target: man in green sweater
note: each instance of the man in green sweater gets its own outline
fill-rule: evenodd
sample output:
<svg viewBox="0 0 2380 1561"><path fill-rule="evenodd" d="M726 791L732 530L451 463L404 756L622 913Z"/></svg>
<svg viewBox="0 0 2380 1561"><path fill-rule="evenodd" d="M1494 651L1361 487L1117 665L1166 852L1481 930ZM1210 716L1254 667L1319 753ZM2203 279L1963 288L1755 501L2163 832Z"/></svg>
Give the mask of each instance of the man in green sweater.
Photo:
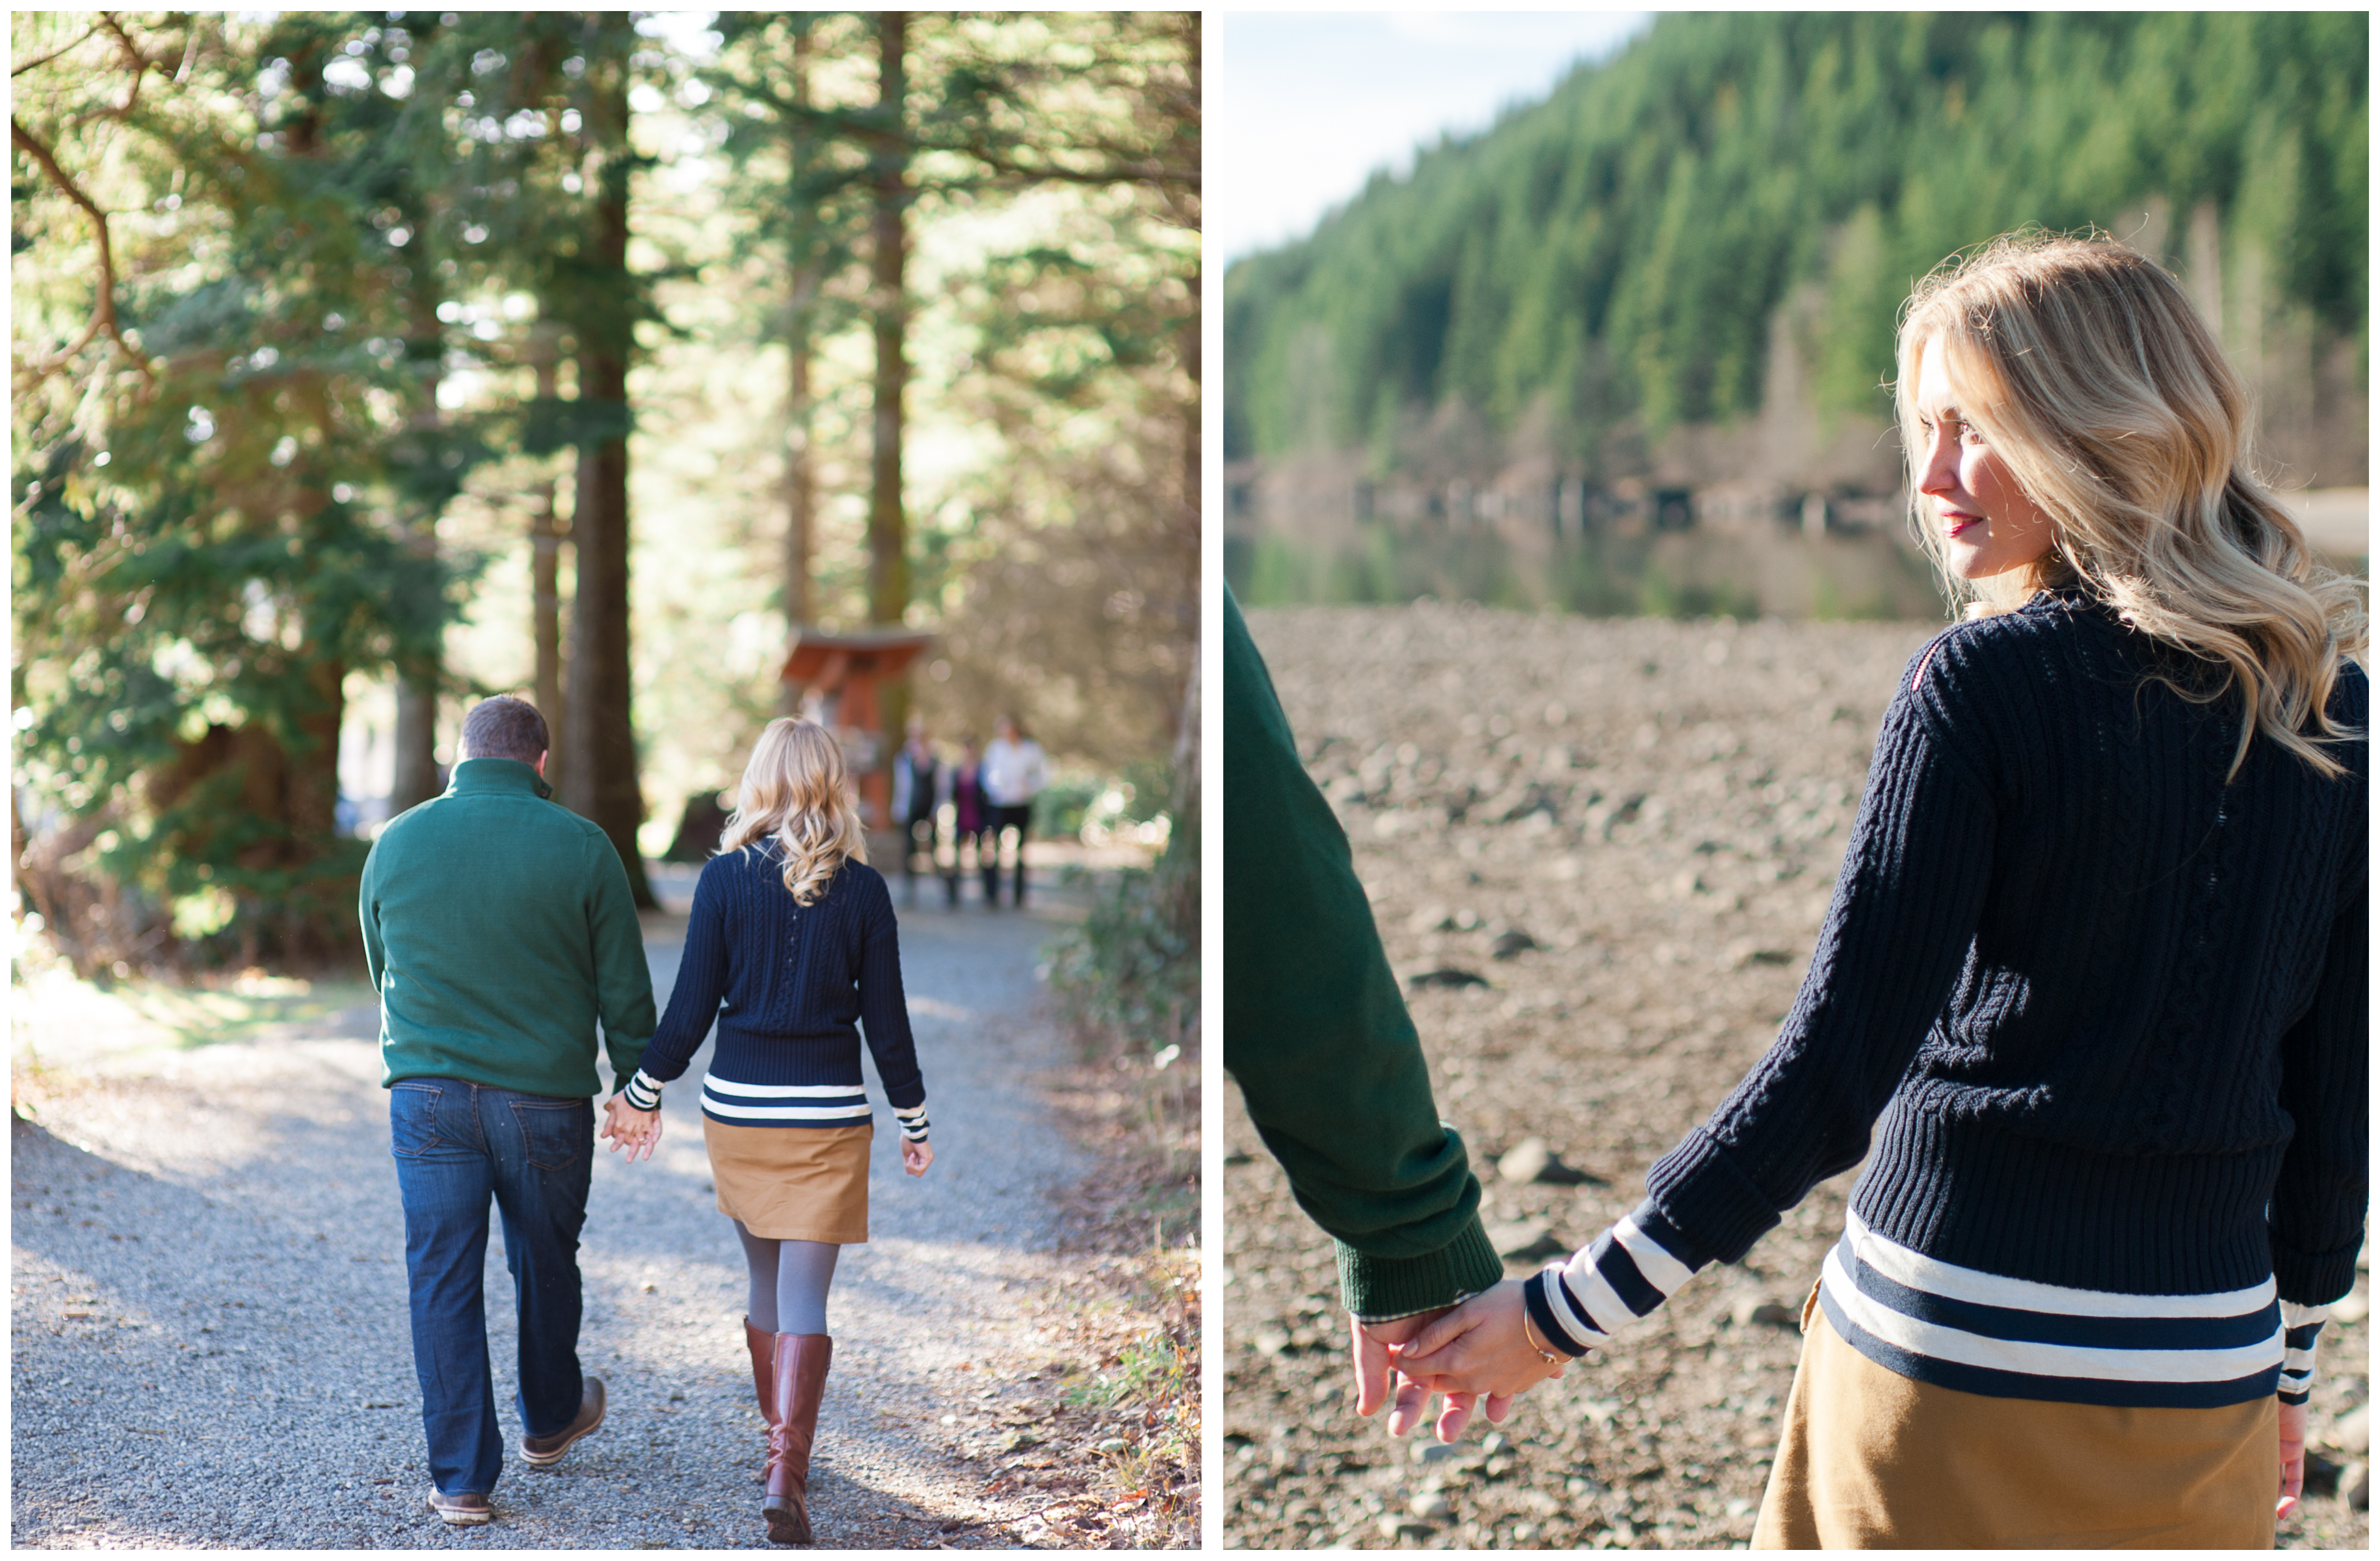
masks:
<svg viewBox="0 0 2380 1561"><path fill-rule="evenodd" d="M1358 1379L1358 1413L1373 1414L1387 1397L1393 1350L1431 1317L1503 1277L1478 1213L1481 1193L1458 1132L1437 1117L1424 1054L1381 945L1342 828L1305 771L1265 666L1229 590L1224 602L1224 1060L1269 1150L1281 1161L1298 1202L1335 1241ZM1400 1435L1419 1421L1427 1395L1400 1377L1389 1427ZM1451 1442L1470 1414L1471 1396L1451 1394L1438 1433ZM1491 1399L1489 1416L1500 1420L1504 1405Z"/></svg>
<svg viewBox="0 0 2380 1561"><path fill-rule="evenodd" d="M390 1090L392 1143L406 1222L412 1340L433 1484L428 1505L451 1525L485 1523L504 1457L489 1365L481 1279L492 1196L499 1210L517 1301L520 1453L532 1467L551 1465L604 1418L603 1383L582 1373L576 1348L582 1308L577 1253L591 1172L598 1019L615 1079L630 1079L657 1024L650 974L626 872L602 830L547 799L545 722L527 701L500 696L468 713L449 789L392 821L379 836L363 871L359 910L370 971L381 1001L384 1086Z"/></svg>

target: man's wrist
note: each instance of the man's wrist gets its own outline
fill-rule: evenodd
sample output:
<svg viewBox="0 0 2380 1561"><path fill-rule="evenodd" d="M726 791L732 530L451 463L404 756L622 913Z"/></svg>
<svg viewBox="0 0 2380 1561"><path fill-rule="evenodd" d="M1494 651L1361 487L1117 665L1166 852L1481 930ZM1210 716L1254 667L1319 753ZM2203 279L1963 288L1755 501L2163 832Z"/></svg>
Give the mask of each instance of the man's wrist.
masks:
<svg viewBox="0 0 2380 1561"><path fill-rule="evenodd" d="M1342 1301L1350 1314L1367 1324L1412 1316L1449 1307L1500 1282L1503 1267L1475 1213L1448 1245L1433 1252L1407 1258L1386 1258L1366 1254L1342 1242L1336 1244Z"/></svg>

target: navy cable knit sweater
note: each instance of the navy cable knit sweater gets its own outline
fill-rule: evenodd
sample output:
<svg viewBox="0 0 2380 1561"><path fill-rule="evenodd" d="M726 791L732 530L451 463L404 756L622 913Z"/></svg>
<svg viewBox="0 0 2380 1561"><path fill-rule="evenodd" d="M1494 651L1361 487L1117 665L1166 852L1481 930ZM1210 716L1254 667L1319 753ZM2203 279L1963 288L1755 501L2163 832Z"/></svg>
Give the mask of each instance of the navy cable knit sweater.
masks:
<svg viewBox="0 0 2380 1561"><path fill-rule="evenodd" d="M799 907L783 884L779 848L767 841L711 859L699 876L675 983L660 1028L641 1058L640 1074L659 1084L681 1076L716 1018L718 1039L704 1089L705 1116L737 1126L847 1127L868 1120L860 1065L861 1029L891 1103L911 1137L923 1137L925 1092L905 1007L892 906L882 876L861 861L845 861L815 904Z"/></svg>
<svg viewBox="0 0 2380 1561"><path fill-rule="evenodd" d="M1772 1047L1715 1112L1649 1171L1647 1202L1594 1248L1531 1282L1531 1314L1567 1351L1645 1311L1707 1261L1735 1262L1818 1181L1869 1158L1852 1197L1852 1240L1828 1294L1862 1292L1916 1319L1903 1343L1862 1348L1899 1370L1942 1340L1973 1355L1937 1380L1990 1366L1974 1390L2111 1402L2218 1402L2270 1388L2285 1314L2292 1351L2310 1350L2314 1310L2348 1292L2362 1235L2367 1187L2367 740L2330 749L2350 773L2332 781L2261 738L2228 784L2240 720L2235 698L2196 703L2153 676L2204 681L2204 669L2124 626L2111 611L2070 591L1947 630L1912 661L1883 721L1857 825L1804 983ZM2153 1347L2161 1330L2234 1380L2180 1396L2124 1398L2106 1384L2022 1387L2022 1374L2155 1372L2103 1352ZM2352 665L2339 677L2329 713L2359 732L2368 724L2368 680ZM2122 1298L2198 1299L2209 1304L2131 1307ZM2057 1350L2103 1351L2078 1367L2053 1361Z"/></svg>

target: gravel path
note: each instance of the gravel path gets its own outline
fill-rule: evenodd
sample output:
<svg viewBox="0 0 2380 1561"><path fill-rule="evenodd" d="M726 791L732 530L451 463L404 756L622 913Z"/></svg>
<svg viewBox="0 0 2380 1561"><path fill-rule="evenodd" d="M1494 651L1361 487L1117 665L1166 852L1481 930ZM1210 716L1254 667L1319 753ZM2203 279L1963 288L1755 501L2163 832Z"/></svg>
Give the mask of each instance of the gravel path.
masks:
<svg viewBox="0 0 2380 1561"><path fill-rule="evenodd" d="M423 1509L427 1481L407 1324L402 1234L368 988L346 988L344 1010L237 1041L193 1046L109 997L48 972L17 988L16 1052L37 1113L13 1122L13 1543L23 1547L763 1547L757 1480L763 1434L742 1345L743 1267L730 1226L714 1210L694 1089L670 1091L660 1153L635 1167L599 1152L581 1256L587 1303L581 1358L610 1389L608 1422L550 1472L508 1458L489 1528L450 1531ZM1028 1499L986 1494L985 1433L1023 1402L1068 1336L1067 1268L1052 1251L1053 1196L1089 1168L1050 1127L1029 1076L1060 1060L1060 1044L1036 1008L1038 949L1067 909L952 913L931 904L903 915L905 973L934 1114L937 1164L922 1181L901 1177L890 1126L875 1140L873 1241L845 1254L830 1307L838 1350L820 1430L812 1508L822 1543L841 1548L1009 1545L1036 1539ZM502 1421L513 1437L511 1290L496 1238L487 1265L491 1338ZM649 919L648 951L664 1001L683 921ZM692 888L685 872L661 884L681 909Z"/></svg>
<svg viewBox="0 0 2380 1561"><path fill-rule="evenodd" d="M1465 971L1481 982L1410 990L1440 1112L1462 1129L1485 1183L1488 1227L1519 1274L1586 1240L1640 1201L1645 1167L1715 1106L1769 1043L1805 969L1848 838L1880 714L1904 661L1928 635L1924 625L1596 620L1423 604L1248 614L1311 771L1332 797L1397 973ZM1330 1244L1298 1209L1232 1091L1225 1113L1227 1546L1723 1548L1748 1541L1799 1348L1793 1319L1841 1220L1854 1172L1824 1182L1740 1263L1705 1273L1609 1354L1523 1399L1500 1432L1482 1425L1455 1448L1391 1441L1348 1407L1344 1337ZM2366 1455L2367 1278L2325 1338L2312 1427L2331 1477L2279 1534L2281 1548L2364 1548L2367 1518L2338 1496L2339 1468ZM1584 1179L1510 1179L1495 1162L1534 1138Z"/></svg>

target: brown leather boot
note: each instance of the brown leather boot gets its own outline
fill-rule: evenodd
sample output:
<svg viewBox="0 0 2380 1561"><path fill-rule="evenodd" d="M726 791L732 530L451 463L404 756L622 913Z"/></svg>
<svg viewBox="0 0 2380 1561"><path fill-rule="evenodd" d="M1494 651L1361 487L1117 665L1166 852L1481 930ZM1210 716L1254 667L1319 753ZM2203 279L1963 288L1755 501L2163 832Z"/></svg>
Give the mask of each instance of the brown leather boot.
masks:
<svg viewBox="0 0 2380 1561"><path fill-rule="evenodd" d="M745 1321L746 1336L756 1392L756 1402L765 1422L773 1427L775 1418L772 1404L772 1361L774 1350L774 1335L771 1332L758 1328L747 1317ZM764 1447L771 1433L764 1431ZM765 1467L760 1478L766 1479Z"/></svg>
<svg viewBox="0 0 2380 1561"><path fill-rule="evenodd" d="M756 1401L765 1421L773 1419L771 1410L772 1366L775 1335L756 1326L747 1318L745 1322L745 1332L756 1391Z"/></svg>
<svg viewBox="0 0 2380 1561"><path fill-rule="evenodd" d="M806 1545L813 1540L807 1498L810 1456L832 1351L830 1335L780 1334L773 1335L771 1421L764 1515L771 1543Z"/></svg>

